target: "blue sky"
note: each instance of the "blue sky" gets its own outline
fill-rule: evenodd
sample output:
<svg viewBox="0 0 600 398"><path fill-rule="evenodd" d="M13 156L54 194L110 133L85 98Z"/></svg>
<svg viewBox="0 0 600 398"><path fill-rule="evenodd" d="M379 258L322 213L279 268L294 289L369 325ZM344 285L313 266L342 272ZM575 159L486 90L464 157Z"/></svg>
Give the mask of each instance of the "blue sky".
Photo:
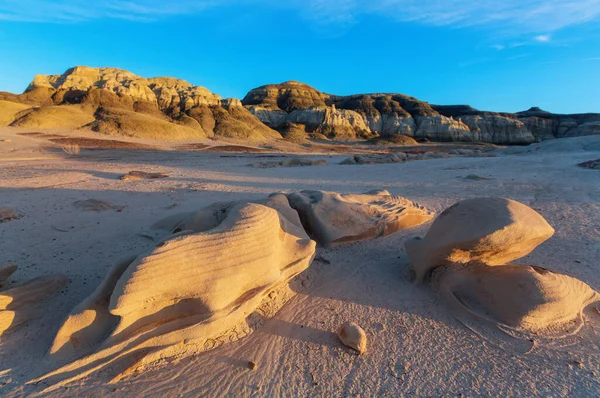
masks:
<svg viewBox="0 0 600 398"><path fill-rule="evenodd" d="M0 91L22 92L36 73L58 74L75 65L121 67L143 76L174 76L208 88L224 97L243 97L247 91L260 85L290 80L302 81L322 91L340 95L373 92L401 92L435 104L468 104L483 110L515 112L535 106L558 113L600 112L600 0L278 0L180 0L172 4L157 0L47 0L0 0Z"/></svg>

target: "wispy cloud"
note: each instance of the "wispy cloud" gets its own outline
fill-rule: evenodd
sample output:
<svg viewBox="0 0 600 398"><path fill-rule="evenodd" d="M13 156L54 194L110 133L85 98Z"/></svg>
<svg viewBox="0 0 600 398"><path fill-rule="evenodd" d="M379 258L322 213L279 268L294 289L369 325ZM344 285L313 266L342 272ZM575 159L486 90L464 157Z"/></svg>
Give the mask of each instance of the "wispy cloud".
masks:
<svg viewBox="0 0 600 398"><path fill-rule="evenodd" d="M550 33L563 28L596 20L600 15L600 0L451 0L285 0L180 0L176 2L167 2L163 0L97 0L93 1L79 0L0 0L0 20L36 22L68 22L107 18L118 18L136 20L159 20L164 17L198 13L212 7L241 4L292 9L319 24L351 25L365 15L377 15L405 22L412 22L426 25L462 27L471 26L483 26L496 31L512 31L520 35L530 33L544 33L538 37L551 37Z"/></svg>
<svg viewBox="0 0 600 398"><path fill-rule="evenodd" d="M542 43L546 43L550 42L552 38L551 37L550 35L537 35L539 36L535 36L534 39L537 42Z"/></svg>

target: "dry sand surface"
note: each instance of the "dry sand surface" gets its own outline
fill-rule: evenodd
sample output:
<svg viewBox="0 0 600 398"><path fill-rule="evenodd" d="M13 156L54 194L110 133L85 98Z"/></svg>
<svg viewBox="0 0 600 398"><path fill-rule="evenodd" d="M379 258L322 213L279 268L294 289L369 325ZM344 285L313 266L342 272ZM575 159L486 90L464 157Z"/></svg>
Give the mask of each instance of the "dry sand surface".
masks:
<svg viewBox="0 0 600 398"><path fill-rule="evenodd" d="M100 285L111 268L122 260L151 252L156 245L147 235L152 225L167 217L195 211L216 202L263 199L270 193L315 190L353 194L379 189L409 199L438 214L461 199L494 196L511 198L535 209L554 228L555 234L518 263L546 268L578 279L600 291L600 172L576 166L600 157L600 135L496 151L496 157L457 157L371 165L338 165L355 151L324 155L326 166L253 168L247 164L264 160L265 153L226 154L201 149L216 142L200 142L178 151L113 146L104 150L81 149L79 155L67 155L47 137L20 135L27 130L0 129L0 207L12 209L21 217L0 223L0 265L16 264L19 268L0 289L7 289L46 275L65 274L69 283L41 304L43 311L34 318L0 336L0 395L7 396L275 396L597 396L600 391L600 314L585 313L585 324L579 333L559 339L506 334L484 322L458 315L431 287L412 283L404 243L410 236L425 236L432 222L385 236L329 249L318 247L312 265L301 274L302 282L277 313L246 336L198 354L158 361L110 383L118 371L111 366L59 388L46 382L25 384L59 367L48 355L57 332L71 311ZM362 355L343 345L336 336L340 326L353 321L366 332L368 351ZM120 180L121 176L131 171L168 174L168 178L145 180ZM84 132L55 131L62 137L99 138ZM306 155L270 153L274 161ZM169 262L159 264L168 272ZM464 178L475 174L482 179Z"/></svg>

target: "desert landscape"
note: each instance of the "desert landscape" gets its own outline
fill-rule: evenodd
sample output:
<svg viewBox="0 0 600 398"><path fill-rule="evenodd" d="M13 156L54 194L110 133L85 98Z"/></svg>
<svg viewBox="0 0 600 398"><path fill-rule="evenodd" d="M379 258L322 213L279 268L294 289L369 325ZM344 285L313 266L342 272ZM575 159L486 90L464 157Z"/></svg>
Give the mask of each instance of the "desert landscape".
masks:
<svg viewBox="0 0 600 398"><path fill-rule="evenodd" d="M597 270L600 253L600 114L552 114L535 108L519 113L482 112L467 106L436 106L402 94L331 95L294 81L252 89L242 100L226 99L177 78L143 78L121 69L77 66L60 75L37 75L23 94L0 93L0 393L4 396L596 396L600 389L600 277Z"/></svg>

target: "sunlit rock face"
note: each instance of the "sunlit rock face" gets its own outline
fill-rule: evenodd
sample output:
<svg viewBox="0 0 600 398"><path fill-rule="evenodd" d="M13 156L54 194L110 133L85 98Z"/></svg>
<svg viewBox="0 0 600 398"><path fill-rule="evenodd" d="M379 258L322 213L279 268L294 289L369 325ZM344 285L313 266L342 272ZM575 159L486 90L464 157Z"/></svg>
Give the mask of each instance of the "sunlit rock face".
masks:
<svg viewBox="0 0 600 398"><path fill-rule="evenodd" d="M218 136L256 142L264 142L281 138L280 134L268 127L243 107L239 99L224 99L203 87L193 85L183 80L169 77L144 78L125 70L114 68L96 68L77 66L60 75L37 75L22 95L0 95L1 99L43 106L37 112L50 113L44 109L49 106L60 106L51 110L54 122L51 126L46 116L42 122L36 122L35 111L11 123L16 126L45 128L68 127L72 128L87 127L100 133L166 140L180 140ZM58 111L68 106L76 106L77 118Z"/></svg>
<svg viewBox="0 0 600 398"><path fill-rule="evenodd" d="M363 94L340 96L323 93L305 84L292 81L258 87L250 91L242 101L243 105L263 122L274 129L280 129L288 123L303 124L308 132L316 131L332 138L361 139L376 135L386 137L401 134L423 140L455 142L483 142L509 145L514 144L521 145L559 137L597 134L600 115L556 115L534 108L517 114L484 112L465 105L449 106L436 106L402 94Z"/></svg>

